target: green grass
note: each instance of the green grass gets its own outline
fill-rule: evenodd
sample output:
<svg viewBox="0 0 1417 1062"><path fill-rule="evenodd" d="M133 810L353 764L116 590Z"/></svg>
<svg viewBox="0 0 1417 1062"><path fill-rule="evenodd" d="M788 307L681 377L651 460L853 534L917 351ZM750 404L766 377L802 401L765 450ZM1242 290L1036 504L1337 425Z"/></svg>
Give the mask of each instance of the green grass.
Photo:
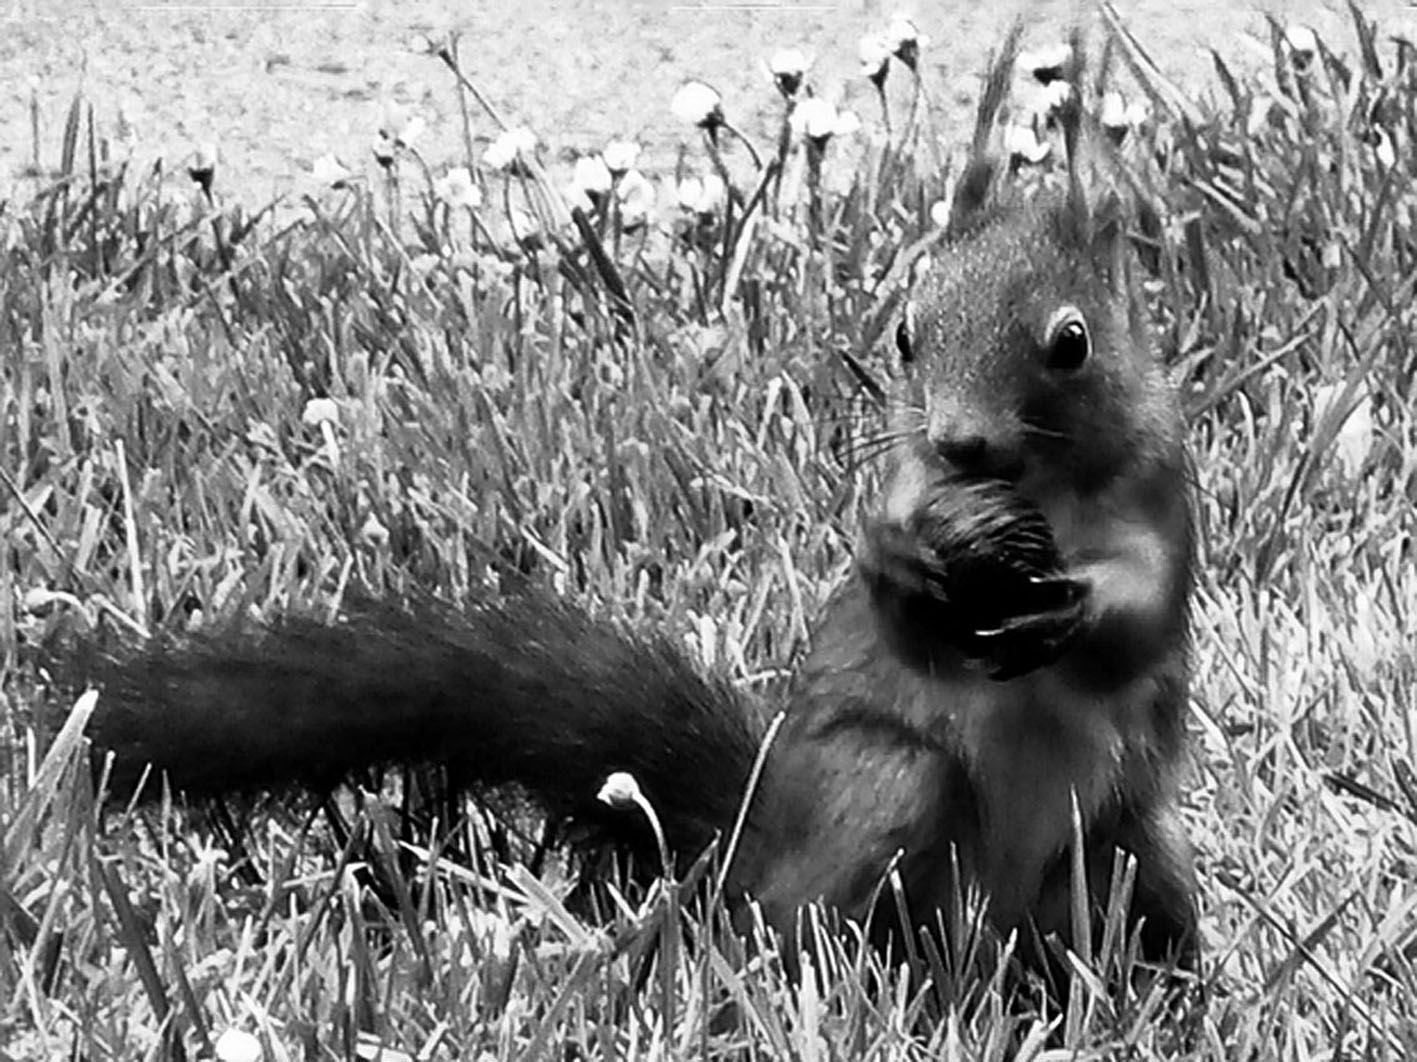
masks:
<svg viewBox="0 0 1417 1062"><path fill-rule="evenodd" d="M801 147L782 157L782 180L763 180L732 137L694 141L686 164L702 175L721 166L743 198L726 219L662 221L628 232L612 209L573 224L557 184L533 161L518 174L477 173L485 204L475 212L437 202L415 155L401 150L387 181L254 216L108 164L77 100L61 150L62 178L0 216L0 426L3 690L8 759L0 799L0 1049L10 1057L148 1057L203 1050L232 1026L256 1033L268 1058L698 1057L735 1051L748 1058L1396 1058L1417 1044L1417 786L1413 777L1416 456L1413 279L1417 274L1417 61L1355 15L1355 42L1297 75L1278 41L1273 71L1200 106L1171 91L1119 37L1111 51L1151 93L1157 120L1122 145L1151 217L1156 331L1185 385L1204 541L1196 620L1195 751L1184 807L1201 865L1209 1004L1187 1046L1158 1014L1158 994L1103 987L1127 959L1109 947L1059 1015L1013 1000L979 955L911 954L889 969L824 933L819 968L793 982L773 954L743 949L692 882L602 894L600 916L568 902L570 870L516 835L525 816L412 805L413 781L349 793L328 809L292 798L219 810L97 806L74 726L54 737L53 719L67 710L31 649L93 627L131 637L237 615L337 609L345 595L428 589L454 600L524 574L631 622L668 628L705 661L754 689L778 686L828 592L847 570L854 527L870 502L879 419L866 382L886 383L900 280L952 175L932 164L936 135L901 66L888 85L894 122L827 145L818 180ZM302 421L309 400L329 397L339 412L332 433ZM541 236L519 244L507 216L515 205L539 217Z"/></svg>

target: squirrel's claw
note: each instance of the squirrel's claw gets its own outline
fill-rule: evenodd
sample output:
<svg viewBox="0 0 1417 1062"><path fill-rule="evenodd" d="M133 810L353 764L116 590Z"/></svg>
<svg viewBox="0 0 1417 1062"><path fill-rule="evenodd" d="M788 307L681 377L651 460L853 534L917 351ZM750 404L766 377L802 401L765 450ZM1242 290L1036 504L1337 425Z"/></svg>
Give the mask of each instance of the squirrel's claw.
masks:
<svg viewBox="0 0 1417 1062"><path fill-rule="evenodd" d="M929 614L935 635L996 680L1013 678L1049 664L1058 658L1084 623L1089 584L1061 574L1042 575L988 554L951 557L936 544L923 539L916 532L896 523L882 521L870 526L857 563L872 592L894 601L915 603L917 620Z"/></svg>
<svg viewBox="0 0 1417 1062"><path fill-rule="evenodd" d="M1036 611L1064 611L1081 605L1088 597L1088 584L1082 581L1068 576L1055 575L1053 576L1031 576L1028 581L1033 588L1040 593L1039 604L1052 600L1051 605Z"/></svg>
<svg viewBox="0 0 1417 1062"><path fill-rule="evenodd" d="M1086 617L1087 583L1063 576L1030 578L1030 585L1040 593L1037 599L1029 602L1029 610L1004 618L994 626L973 630L968 652L985 667L992 678L1003 682L1055 662L1083 627Z"/></svg>

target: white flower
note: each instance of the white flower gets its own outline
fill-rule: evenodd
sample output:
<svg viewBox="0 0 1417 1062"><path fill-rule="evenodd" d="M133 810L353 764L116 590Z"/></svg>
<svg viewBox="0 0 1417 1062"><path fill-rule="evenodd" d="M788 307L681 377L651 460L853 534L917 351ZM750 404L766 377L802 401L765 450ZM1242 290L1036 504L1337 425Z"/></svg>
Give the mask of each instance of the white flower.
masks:
<svg viewBox="0 0 1417 1062"><path fill-rule="evenodd" d="M1253 138L1261 137L1282 126L1285 121L1283 108L1274 97L1257 93L1250 108L1246 128L1246 136Z"/></svg>
<svg viewBox="0 0 1417 1062"><path fill-rule="evenodd" d="M410 115L408 109L391 100L384 102L381 108L377 130L380 135L390 140L396 139L399 132L409 121Z"/></svg>
<svg viewBox="0 0 1417 1062"><path fill-rule="evenodd" d="M842 137L852 134L860 130L862 125L860 117L854 111L838 111L836 122L833 129L833 136Z"/></svg>
<svg viewBox="0 0 1417 1062"><path fill-rule="evenodd" d="M612 175L619 176L632 169L635 165L641 153L641 147L638 143L631 141L612 141L605 146L602 156L605 165Z"/></svg>
<svg viewBox="0 0 1417 1062"><path fill-rule="evenodd" d="M625 808L639 805L645 799L636 779L631 773L622 771L609 774L597 795L598 800L614 808Z"/></svg>
<svg viewBox="0 0 1417 1062"><path fill-rule="evenodd" d="M1046 84L1063 78L1072 56L1071 46L1065 42L1057 42L1038 49L1020 53L1017 62L1041 83Z"/></svg>
<svg viewBox="0 0 1417 1062"><path fill-rule="evenodd" d="M308 401L302 413L302 423L307 426L318 427L321 434L327 456L331 466L337 466L339 462L339 445L335 433L335 426L339 421L339 407L333 400L328 398L317 398Z"/></svg>
<svg viewBox="0 0 1417 1062"><path fill-rule="evenodd" d="M833 136L843 136L860 129L860 119L852 112L841 112L830 102L820 98L814 97L800 101L791 114L791 126L797 134L822 145Z"/></svg>
<svg viewBox="0 0 1417 1062"><path fill-rule="evenodd" d="M386 169L393 167L396 156L396 146L394 141L380 133L375 137L371 146L371 152L380 166Z"/></svg>
<svg viewBox="0 0 1417 1062"><path fill-rule="evenodd" d="M501 132L484 153L484 162L490 167L500 170L510 170L523 156L529 156L535 151L537 144L537 137L526 126L517 126Z"/></svg>
<svg viewBox="0 0 1417 1062"><path fill-rule="evenodd" d="M933 203L930 209L930 216L932 224L942 229L948 227L951 216L951 204L946 200L941 199Z"/></svg>
<svg viewBox="0 0 1417 1062"><path fill-rule="evenodd" d="M1350 395L1348 412L1343 414L1339 403L1347 389L1345 380L1319 386L1315 392L1314 415L1316 428L1339 416L1344 418L1334 428L1333 444L1334 452L1345 475L1352 480L1360 473L1372 448L1374 436L1371 395L1365 387Z"/></svg>
<svg viewBox="0 0 1417 1062"><path fill-rule="evenodd" d="M395 138L397 144L406 148L412 147L428 128L422 116L413 116Z"/></svg>
<svg viewBox="0 0 1417 1062"><path fill-rule="evenodd" d="M661 857L663 872L667 878L672 872L672 861L659 818L654 808L645 797L633 775L627 772L615 772L608 776L597 795L597 799L616 809L637 808L646 818L654 833Z"/></svg>
<svg viewBox="0 0 1417 1062"><path fill-rule="evenodd" d="M797 48L781 48L773 53L769 63L769 70L778 89L784 96L790 98L797 94L812 60Z"/></svg>
<svg viewBox="0 0 1417 1062"><path fill-rule="evenodd" d="M514 927L504 916L497 912L478 907L467 910L466 917L468 927L491 958L496 961L504 962L511 958L515 939ZM610 779L607 779L606 786L610 785Z"/></svg>
<svg viewBox="0 0 1417 1062"><path fill-rule="evenodd" d="M411 148L427 128L423 118L411 114L408 109L396 103L389 102L384 105L373 151L378 163L386 168L392 166L398 148Z"/></svg>
<svg viewBox="0 0 1417 1062"><path fill-rule="evenodd" d="M1376 160L1384 169L1389 169L1396 163L1396 151L1393 139L1385 127L1377 126L1373 132L1374 139L1373 148Z"/></svg>
<svg viewBox="0 0 1417 1062"><path fill-rule="evenodd" d="M697 210L703 194L703 183L701 179L695 176L687 176L679 181L676 188L676 199L679 206L683 209L692 212Z"/></svg>
<svg viewBox="0 0 1417 1062"><path fill-rule="evenodd" d="M602 157L596 156L583 156L576 161L573 169L572 184L593 201L609 192L613 183L613 174Z"/></svg>
<svg viewBox="0 0 1417 1062"><path fill-rule="evenodd" d="M1318 39L1312 28L1302 24L1294 24L1285 28L1284 35L1284 42L1290 52L1291 60L1296 69L1302 72L1307 69L1318 49Z"/></svg>
<svg viewBox="0 0 1417 1062"><path fill-rule="evenodd" d="M563 197L568 208L573 210L578 208L584 212L590 213L595 210L596 204L586 192L573 182L566 184L562 190Z"/></svg>
<svg viewBox="0 0 1417 1062"><path fill-rule="evenodd" d="M903 12L897 12L893 17L886 32L886 38L897 50L901 45L920 41L921 35L913 20Z"/></svg>
<svg viewBox="0 0 1417 1062"><path fill-rule="evenodd" d="M643 174L636 170L629 170L620 179L616 187L616 195L619 202L620 216L624 227L631 230L646 223L653 208L656 195L654 186Z"/></svg>
<svg viewBox="0 0 1417 1062"><path fill-rule="evenodd" d="M437 198L449 206L475 209L482 204L482 194L468 169L464 167L457 167L450 170L434 183L434 191Z"/></svg>
<svg viewBox="0 0 1417 1062"><path fill-rule="evenodd" d="M812 97L801 101L793 110L791 118L792 127L800 136L823 141L831 136L837 120L836 108L830 102L820 98Z"/></svg>
<svg viewBox="0 0 1417 1062"><path fill-rule="evenodd" d="M1051 147L1047 142L1041 141L1029 126L1016 123L1010 123L1004 126L1002 137L1003 151L1012 158L1016 158L1031 164L1041 163L1050 153Z"/></svg>
<svg viewBox="0 0 1417 1062"><path fill-rule="evenodd" d="M677 188L677 201L683 209L702 215L713 215L725 204L727 191L724 181L716 174L711 173L702 178L691 176L680 181Z"/></svg>
<svg viewBox="0 0 1417 1062"><path fill-rule="evenodd" d="M1126 130L1128 123L1126 117L1126 104L1121 94L1115 91L1110 91L1104 95L1098 114L1098 119L1103 128L1109 130Z"/></svg>
<svg viewBox="0 0 1417 1062"><path fill-rule="evenodd" d="M912 70L916 68L921 49L928 43L928 39L921 34L912 19L901 13L897 13L893 18L885 35L885 40L894 56Z"/></svg>
<svg viewBox="0 0 1417 1062"><path fill-rule="evenodd" d="M1066 80L1052 80L1045 84L1038 95L1038 110L1045 116L1053 116L1062 111L1065 106L1073 100L1075 94L1072 84Z"/></svg>
<svg viewBox="0 0 1417 1062"><path fill-rule="evenodd" d="M410 268L419 279L426 279L439 265L442 260L439 255L431 252L425 252L412 256L409 261Z"/></svg>
<svg viewBox="0 0 1417 1062"><path fill-rule="evenodd" d="M794 48L779 48L772 55L769 65L771 71L775 77L803 77L811 65L811 61L801 50Z"/></svg>
<svg viewBox="0 0 1417 1062"><path fill-rule="evenodd" d="M216 1040L213 1046L214 1053L218 1062L258 1062L262 1057L262 1050L260 1042L254 1035L236 1028L227 1028Z"/></svg>
<svg viewBox="0 0 1417 1062"><path fill-rule="evenodd" d="M327 153L314 160L311 166L311 177L319 183L338 188L347 186L355 174L338 159L333 153Z"/></svg>
<svg viewBox="0 0 1417 1062"><path fill-rule="evenodd" d="M509 214L509 223L513 237L518 243L528 248L538 247L543 243L541 225L533 214L523 209L514 207Z"/></svg>
<svg viewBox="0 0 1417 1062"><path fill-rule="evenodd" d="M1104 94L1099 113L1099 123L1114 140L1120 142L1130 130L1138 128L1143 125L1149 116L1149 110L1145 104L1137 100L1128 104L1120 93L1114 91Z"/></svg>
<svg viewBox="0 0 1417 1062"><path fill-rule="evenodd" d="M119 101L117 109L117 133L119 138L125 140L137 139L141 127L146 117L146 109L142 101L138 96L126 95Z"/></svg>
<svg viewBox="0 0 1417 1062"><path fill-rule="evenodd" d="M414 115L405 107L390 100L384 105L378 130L380 136L396 146L411 147L426 129L426 124L421 117Z"/></svg>
<svg viewBox="0 0 1417 1062"><path fill-rule="evenodd" d="M187 878L189 885L199 887L213 877L224 863L229 860L229 853L217 845L198 843L194 851L194 861L188 869Z"/></svg>
<svg viewBox="0 0 1417 1062"><path fill-rule="evenodd" d="M359 534L360 541L364 544L375 549L381 548L388 544L390 537L389 529L381 523L376 514L370 512L360 529Z"/></svg>
<svg viewBox="0 0 1417 1062"><path fill-rule="evenodd" d="M336 402L329 398L315 398L308 400L302 413L302 423L308 426L315 426L327 423L339 423L339 408Z"/></svg>
<svg viewBox="0 0 1417 1062"><path fill-rule="evenodd" d="M702 81L691 80L684 83L676 93L670 106L674 114L680 121L711 131L723 123L722 99L717 91Z"/></svg>
<svg viewBox="0 0 1417 1062"><path fill-rule="evenodd" d="M219 155L217 145L213 142L207 141L196 146L191 155L187 164L187 170L190 178L205 192L210 192Z"/></svg>
<svg viewBox="0 0 1417 1062"><path fill-rule="evenodd" d="M210 171L215 169L219 158L219 150L217 144L211 141L206 141L199 144L194 148L189 164L189 168L195 170L205 170Z"/></svg>
<svg viewBox="0 0 1417 1062"><path fill-rule="evenodd" d="M884 81L889 69L888 64L894 49L893 44L880 34L869 34L862 37L859 43L858 52L861 63L861 74L879 87Z"/></svg>
<svg viewBox="0 0 1417 1062"><path fill-rule="evenodd" d="M709 173L703 179L702 186L703 192L700 207L701 212L715 211L721 209L727 202L727 186L724 180L716 173Z"/></svg>

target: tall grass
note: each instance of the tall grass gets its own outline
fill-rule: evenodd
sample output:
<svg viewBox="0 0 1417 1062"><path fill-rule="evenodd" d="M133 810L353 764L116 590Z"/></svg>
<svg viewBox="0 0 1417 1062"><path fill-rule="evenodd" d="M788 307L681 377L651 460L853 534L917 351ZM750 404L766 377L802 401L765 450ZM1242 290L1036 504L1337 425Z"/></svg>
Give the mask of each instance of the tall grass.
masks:
<svg viewBox="0 0 1417 1062"><path fill-rule="evenodd" d="M1417 254L1417 62L1354 11L1355 46L1299 55L1276 27L1273 70L1241 81L1216 60L1220 98L1200 105L1163 80L1119 25L1090 78L1128 77L1154 111L1120 146L1146 211L1140 233L1156 330L1185 385L1205 545L1196 623L1195 762L1185 802L1203 878L1207 1008L1184 1023L1166 1019L1162 994L1124 983L1122 942L1081 971L1063 1014L1012 994L968 931L953 934L959 954L913 953L884 961L821 926L817 962L790 979L772 948L743 948L693 881L573 896L571 869L520 832L526 816L412 800L420 781L363 784L334 802L274 800L202 809L101 807L80 749L85 702L55 736L56 693L32 650L78 629L130 638L239 615L337 609L347 595L429 589L455 601L512 579L549 582L602 612L675 631L707 665L772 690L809 634L812 615L848 567L852 534L873 489L878 394L891 375L888 338L911 257L938 238L929 214L952 180L918 83L902 67L882 100L894 122L807 147L789 124L757 165L726 130L701 135L685 165L728 181L723 202L636 227L614 189L594 203L567 196L532 153L499 172L467 160L482 206L449 200L394 131L378 180L254 216L198 190L174 201L170 180L108 164L81 100L70 112L56 180L4 208L0 282L3 659L9 758L0 797L0 1046L13 1057L202 1055L230 1028L254 1032L268 1058L620 1057L987 1058L1021 1057L1386 1058L1417 1043L1414 732L1414 258Z"/></svg>

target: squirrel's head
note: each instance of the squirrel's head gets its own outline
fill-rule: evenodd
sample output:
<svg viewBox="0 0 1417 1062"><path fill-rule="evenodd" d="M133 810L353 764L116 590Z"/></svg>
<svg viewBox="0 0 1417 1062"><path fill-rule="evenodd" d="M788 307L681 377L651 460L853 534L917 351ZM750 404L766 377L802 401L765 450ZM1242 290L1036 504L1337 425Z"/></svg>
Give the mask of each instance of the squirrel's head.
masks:
<svg viewBox="0 0 1417 1062"><path fill-rule="evenodd" d="M1135 279L1130 234L1142 226L1138 187L1089 124L1076 90L1060 115L1068 167L1060 186L1041 189L1031 199L1006 186L1009 169L995 148L1023 23L1016 21L986 75L969 160L957 184L945 237L915 269L896 334L905 388L896 429L904 441L895 487L888 495L887 506L906 505L928 479L940 475L1009 480L1037 499L1055 490L1083 496L1102 490L1137 466L1176 462L1181 449L1180 424L1170 377L1153 344ZM1080 86L1084 49L1075 33L1070 84Z"/></svg>
<svg viewBox="0 0 1417 1062"><path fill-rule="evenodd" d="M1113 190L1094 203L1075 183L1070 189L1012 205L981 201L962 210L959 196L949 238L917 270L896 335L906 391L901 406L907 419L908 454L948 473L1021 482L1042 480L1079 493L1101 488L1135 461L1162 456L1176 446L1176 420L1169 377L1151 342L1130 271L1127 207Z"/></svg>

